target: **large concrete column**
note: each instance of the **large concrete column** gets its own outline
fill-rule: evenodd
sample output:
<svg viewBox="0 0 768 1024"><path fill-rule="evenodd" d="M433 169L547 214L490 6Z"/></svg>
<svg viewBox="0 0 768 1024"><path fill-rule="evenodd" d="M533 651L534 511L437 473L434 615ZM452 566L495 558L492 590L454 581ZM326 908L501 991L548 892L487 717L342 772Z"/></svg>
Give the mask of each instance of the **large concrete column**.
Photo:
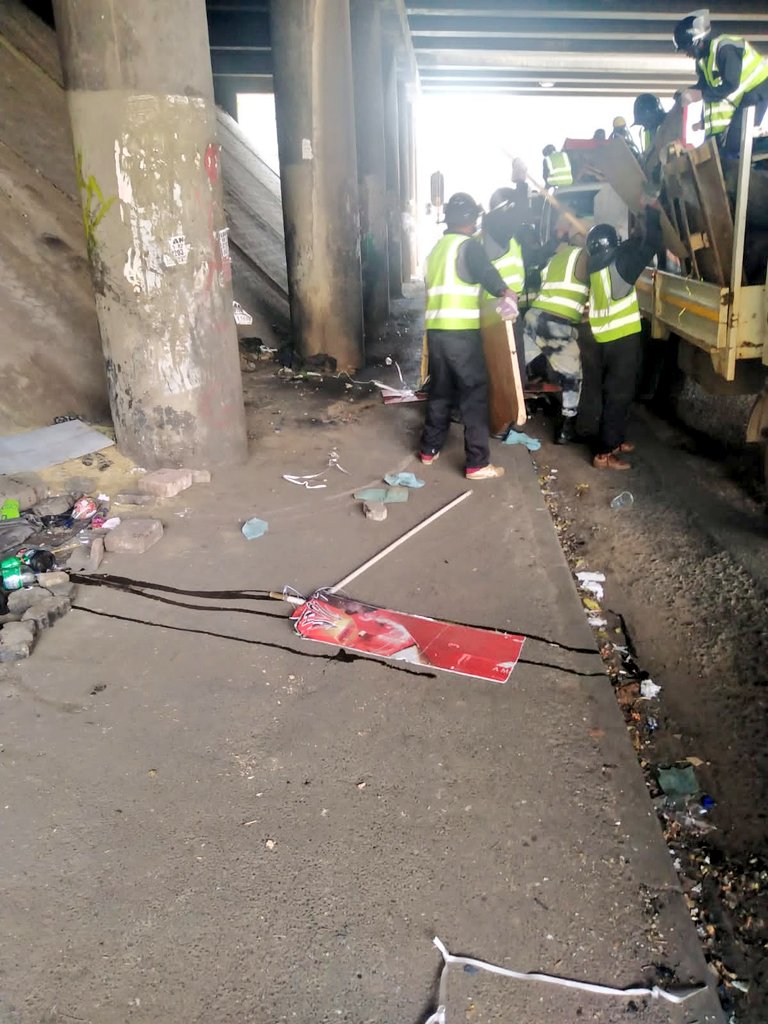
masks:
<svg viewBox="0 0 768 1024"><path fill-rule="evenodd" d="M354 95L360 204L363 284L363 307L366 340L374 340L383 329L389 314L389 273L387 239L386 155L384 132L384 110L381 25L379 7L368 0L352 0L352 48L354 75Z"/></svg>
<svg viewBox="0 0 768 1024"><path fill-rule="evenodd" d="M271 3L271 30L278 137L292 326L298 350L304 357L324 353L336 358L339 369L353 369L363 365L361 268L349 0L282 0Z"/></svg>
<svg viewBox="0 0 768 1024"><path fill-rule="evenodd" d="M417 273L416 228L416 180L415 147L413 117L413 103L411 97L412 86L405 82L400 82L398 90L400 179L401 223L401 245L403 281L409 281Z"/></svg>
<svg viewBox="0 0 768 1024"><path fill-rule="evenodd" d="M55 0L55 15L74 138L77 174L116 435L120 448L143 465L210 465L242 461L246 454L244 413L236 334L232 311L231 266L228 251L204 0L177 0L173 3L139 0L120 5L111 0Z"/></svg>
<svg viewBox="0 0 768 1024"><path fill-rule="evenodd" d="M393 298L402 296L402 275L400 173L398 101L398 81L396 53L390 48L385 55L384 62L385 132L387 199L389 272L390 294Z"/></svg>

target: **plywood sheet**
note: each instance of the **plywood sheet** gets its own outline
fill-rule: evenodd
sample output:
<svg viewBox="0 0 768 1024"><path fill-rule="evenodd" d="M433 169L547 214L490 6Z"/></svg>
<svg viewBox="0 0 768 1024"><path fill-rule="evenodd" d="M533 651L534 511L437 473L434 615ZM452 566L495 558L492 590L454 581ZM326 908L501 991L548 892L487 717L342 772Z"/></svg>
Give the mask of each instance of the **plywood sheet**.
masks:
<svg viewBox="0 0 768 1024"><path fill-rule="evenodd" d="M494 298L484 302L481 309L481 331L489 381L489 416L491 433L497 433L509 425L522 426L527 420L521 379L512 324L500 318L495 309L498 300Z"/></svg>
<svg viewBox="0 0 768 1024"><path fill-rule="evenodd" d="M592 164L599 169L634 214L642 213L648 197L648 181L637 160L623 141L614 139L593 152ZM689 257L688 250L667 216L662 211L661 224L665 246L681 259Z"/></svg>

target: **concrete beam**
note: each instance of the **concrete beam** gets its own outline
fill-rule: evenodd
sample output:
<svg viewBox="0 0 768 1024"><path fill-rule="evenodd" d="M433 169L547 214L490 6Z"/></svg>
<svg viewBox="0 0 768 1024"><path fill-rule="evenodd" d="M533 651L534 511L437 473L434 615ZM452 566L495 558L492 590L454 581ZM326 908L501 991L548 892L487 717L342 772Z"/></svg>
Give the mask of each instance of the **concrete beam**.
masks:
<svg viewBox="0 0 768 1024"><path fill-rule="evenodd" d="M122 450L145 466L168 464L208 465L242 461L246 454L245 423L237 342L232 310L231 264L229 260L204 0L177 0L172 4L158 4L153 0L133 0L129 7L116 7L112 0L55 0L55 16L74 139L77 175L116 436Z"/></svg>

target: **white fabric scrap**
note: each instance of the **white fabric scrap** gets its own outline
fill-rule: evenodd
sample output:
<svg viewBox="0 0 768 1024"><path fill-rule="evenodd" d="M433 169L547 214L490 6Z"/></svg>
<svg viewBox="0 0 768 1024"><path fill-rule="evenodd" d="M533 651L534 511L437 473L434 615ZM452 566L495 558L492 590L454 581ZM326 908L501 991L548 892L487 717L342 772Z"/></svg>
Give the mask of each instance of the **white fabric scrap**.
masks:
<svg viewBox="0 0 768 1024"><path fill-rule="evenodd" d="M640 691L641 698L652 699L658 697L662 689L661 685L655 683L650 679L641 680Z"/></svg>
<svg viewBox="0 0 768 1024"><path fill-rule="evenodd" d="M603 583L605 582L605 577L604 573L596 572L587 572L584 571L576 573L576 577L579 582L580 589L592 594L598 602L602 600L604 593Z"/></svg>
<svg viewBox="0 0 768 1024"><path fill-rule="evenodd" d="M290 483L310 489L322 489L327 487L327 482L314 483L310 482L326 476L326 469L318 473L309 475L299 475L283 474L283 479ZM327 468L334 468L347 475L350 473L340 464L339 460L340 456L337 450L333 449L328 454L328 461Z"/></svg>
<svg viewBox="0 0 768 1024"><path fill-rule="evenodd" d="M607 620L601 617L593 615L588 615L588 623L591 627L596 628L602 628L607 626Z"/></svg>
<svg viewBox="0 0 768 1024"><path fill-rule="evenodd" d="M661 999L676 1004L680 1004L707 988L703 983L696 985L665 990L657 986L637 986L629 988L621 988L570 979L537 972L519 972L473 958L451 955L440 939L436 937L432 940L444 959L439 981L439 1004L435 1012L428 1017L424 1024L447 1024L447 1010L445 996L445 984L449 966L453 964L485 971L522 981L537 981L601 995L634 999L641 998Z"/></svg>

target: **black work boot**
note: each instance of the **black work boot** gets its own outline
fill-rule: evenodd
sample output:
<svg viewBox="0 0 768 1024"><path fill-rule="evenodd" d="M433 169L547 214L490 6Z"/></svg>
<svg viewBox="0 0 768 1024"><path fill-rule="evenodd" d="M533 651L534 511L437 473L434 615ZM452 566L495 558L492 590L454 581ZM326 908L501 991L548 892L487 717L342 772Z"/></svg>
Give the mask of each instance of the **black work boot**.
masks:
<svg viewBox="0 0 768 1024"><path fill-rule="evenodd" d="M554 444L566 444L578 441L575 428L575 417L561 417L556 428L554 440Z"/></svg>

